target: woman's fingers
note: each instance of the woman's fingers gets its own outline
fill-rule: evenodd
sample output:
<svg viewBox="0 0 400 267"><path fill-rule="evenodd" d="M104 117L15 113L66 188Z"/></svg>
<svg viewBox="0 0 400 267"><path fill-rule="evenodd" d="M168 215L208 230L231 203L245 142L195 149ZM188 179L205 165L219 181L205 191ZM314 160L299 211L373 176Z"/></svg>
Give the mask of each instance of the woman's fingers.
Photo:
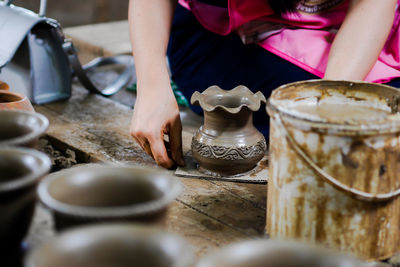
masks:
<svg viewBox="0 0 400 267"><path fill-rule="evenodd" d="M170 125L168 136L169 134L169 138L171 153L171 155L174 161L180 166L184 166L185 164L183 157L182 150L182 127L179 115L172 121L171 126Z"/></svg>
<svg viewBox="0 0 400 267"><path fill-rule="evenodd" d="M161 137L148 134L141 134L132 130L131 134L132 136L145 152L155 160L157 164L165 168L171 168L175 165L174 161L169 158L168 155L167 150L165 146L164 141Z"/></svg>
<svg viewBox="0 0 400 267"><path fill-rule="evenodd" d="M161 79L157 79L146 84L146 90L140 90L144 93L138 94L132 118L130 128L130 133L137 141L146 153L153 157L157 164L166 168L171 168L178 164L183 166L181 133L182 129L179 114L179 108L169 83L169 76L165 74L165 80ZM164 143L164 134L169 135L171 148L168 152L167 147Z"/></svg>
<svg viewBox="0 0 400 267"><path fill-rule="evenodd" d="M159 136L154 136L151 138L149 138L150 146L153 157L157 164L165 168L171 168L175 166L175 162L171 159L168 156L167 150L164 143L164 139L162 137L163 133Z"/></svg>
<svg viewBox="0 0 400 267"><path fill-rule="evenodd" d="M150 156L154 159L154 157L152 153L150 145L146 137L142 136L133 131L131 131L131 135L144 151Z"/></svg>
<svg viewBox="0 0 400 267"><path fill-rule="evenodd" d="M147 139L144 142L142 147L146 153L154 159L154 156L152 152L150 144Z"/></svg>

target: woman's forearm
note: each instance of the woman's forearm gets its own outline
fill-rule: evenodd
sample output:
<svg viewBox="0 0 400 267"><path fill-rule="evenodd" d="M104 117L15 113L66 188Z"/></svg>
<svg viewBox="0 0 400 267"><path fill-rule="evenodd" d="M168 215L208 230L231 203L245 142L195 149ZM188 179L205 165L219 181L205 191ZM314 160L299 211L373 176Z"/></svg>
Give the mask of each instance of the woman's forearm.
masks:
<svg viewBox="0 0 400 267"><path fill-rule="evenodd" d="M168 75L166 63L165 59L174 9L177 1L173 0L130 0L129 7L129 21L131 41L134 56L138 82L139 93L141 95L140 88L147 87L147 83L152 82L160 76Z"/></svg>
<svg viewBox="0 0 400 267"><path fill-rule="evenodd" d="M330 51L328 63L324 78L329 79L363 80L369 72L376 62L385 43L393 23L395 8L397 0L351 0L349 10L347 15L337 34Z"/></svg>
<svg viewBox="0 0 400 267"><path fill-rule="evenodd" d="M182 130L179 109L170 85L170 78L167 70L167 66L165 57L168 44L171 26L176 0L130 0L129 9L129 20L132 46L135 59L136 72L137 76L137 97L130 126L130 134L144 150L148 154L155 160L157 164L166 168L170 168L177 164L183 166L184 162L182 154L182 141L181 134ZM168 154L164 139L165 135L168 135L170 154Z"/></svg>

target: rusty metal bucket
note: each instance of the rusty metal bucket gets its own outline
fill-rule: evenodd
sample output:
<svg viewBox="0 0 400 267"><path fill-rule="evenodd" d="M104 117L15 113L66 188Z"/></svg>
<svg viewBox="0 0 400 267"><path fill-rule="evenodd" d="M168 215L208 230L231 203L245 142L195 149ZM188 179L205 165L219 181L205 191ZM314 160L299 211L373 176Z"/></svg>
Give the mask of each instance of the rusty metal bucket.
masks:
<svg viewBox="0 0 400 267"><path fill-rule="evenodd" d="M270 175L268 184L267 225L267 232L273 239L295 239L323 245L353 254L367 260L386 259L400 250L400 174L400 90L387 86L361 82L316 80L293 83L281 86L272 93L267 105L267 111L271 118L270 127Z"/></svg>

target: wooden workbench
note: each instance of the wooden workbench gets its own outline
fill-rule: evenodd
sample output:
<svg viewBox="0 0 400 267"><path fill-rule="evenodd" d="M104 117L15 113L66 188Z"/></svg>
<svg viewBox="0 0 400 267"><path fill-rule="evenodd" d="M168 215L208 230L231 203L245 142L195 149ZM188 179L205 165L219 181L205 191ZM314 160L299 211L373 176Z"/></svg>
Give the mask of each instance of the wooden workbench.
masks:
<svg viewBox="0 0 400 267"><path fill-rule="evenodd" d="M211 181L197 179L179 178L184 186L184 191L168 209L166 230L183 236L193 245L196 255L200 256L217 248L242 239L262 236L265 224L266 196L266 185ZM74 150L79 163L101 162L121 162L136 165L142 165L156 167L154 161L146 155L130 136L128 130L132 112L131 108L100 96L88 94L85 90L78 86L74 86L73 95L69 100L35 107L36 111L45 115L50 121L50 127L47 132L47 137L53 146L63 151L67 149ZM201 119L188 111L183 111L183 140L184 150L188 150L193 132L201 123ZM46 212L40 209L35 221L36 225L31 232L31 236L42 235L52 225ZM33 246L40 242L40 237L33 240Z"/></svg>
<svg viewBox="0 0 400 267"><path fill-rule="evenodd" d="M266 218L266 185L211 181L197 179L179 178L184 186L184 191L170 206L167 215L166 230L184 236L193 246L197 257L200 257L230 243L245 239L263 236ZM34 107L37 111L45 115L50 121L50 127L46 136L54 147L62 151L71 150L75 152L76 160L80 163L103 162L121 162L134 165L142 165L158 168L153 160L147 156L129 135L129 125L135 96L125 90L108 99L97 95L88 94L78 83L73 86L73 96L70 100ZM65 31L74 41L80 52L81 61L86 62L98 56L107 56L117 54L130 54L127 21L83 26L70 28ZM28 245L34 247L54 235L52 219L48 212L39 205L28 239ZM188 151L192 134L202 124L202 119L186 109L182 109L181 116L183 127L183 150ZM400 256L391 258L392 266L399 266Z"/></svg>
<svg viewBox="0 0 400 267"><path fill-rule="evenodd" d="M50 121L50 127L47 132L47 138L55 148L62 151L71 150L75 152L77 163L110 162L121 162L130 164L157 167L154 161L144 153L129 134L129 125L131 118L135 95L125 90L110 98L89 94L76 82L73 87L73 95L69 100L39 106L35 106L36 111L45 115ZM266 202L266 185L210 181L196 179L180 178L184 188L183 193L171 204L167 214L167 221L166 230L183 236L193 245L196 255L200 256L217 248L239 240L262 236L265 224ZM116 54L130 54L130 49L128 28L126 21L110 23L82 26L65 29L66 34L71 37L78 49L82 61L86 62L97 56L108 56ZM28 240L28 245L34 247L54 235L50 214L39 205ZM189 149L191 138L194 132L202 123L203 119L186 109L182 109L181 114L183 126L183 148L185 152Z"/></svg>

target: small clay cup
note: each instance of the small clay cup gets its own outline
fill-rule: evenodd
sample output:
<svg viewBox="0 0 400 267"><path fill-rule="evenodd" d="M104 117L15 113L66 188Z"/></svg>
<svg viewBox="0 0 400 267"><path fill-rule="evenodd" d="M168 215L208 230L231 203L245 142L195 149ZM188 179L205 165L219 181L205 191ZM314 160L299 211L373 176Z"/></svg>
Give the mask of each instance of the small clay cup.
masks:
<svg viewBox="0 0 400 267"><path fill-rule="evenodd" d="M140 225L126 224L107 224L82 227L66 231L59 236L42 245L30 253L25 261L25 267L99 267L103 266L122 267L140 266L153 267L189 267L193 262L193 252L189 245L181 237L157 229Z"/></svg>
<svg viewBox="0 0 400 267"><path fill-rule="evenodd" d="M21 251L21 242L27 233L32 217L34 211L36 196L36 189L39 179L45 175L50 169L51 163L48 157L44 154L35 150L23 148L5 148L0 148L0 249L2 257L2 262L6 261L6 266L14 266L16 260L18 262Z"/></svg>
<svg viewBox="0 0 400 267"><path fill-rule="evenodd" d="M18 110L0 110L0 147L9 146L21 146L33 148L37 147L39 137L44 134L47 129L49 125L48 119L44 116L40 114L26 111Z"/></svg>
<svg viewBox="0 0 400 267"><path fill-rule="evenodd" d="M2 90L1 87L2 85L0 81L0 110L24 110L34 112L34 109L31 103L28 98L24 95L19 93L12 92L7 90Z"/></svg>
<svg viewBox="0 0 400 267"><path fill-rule="evenodd" d="M259 240L245 241L230 245L213 254L207 256L199 261L196 267L286 267L344 267L382 267L386 265L368 263L360 261L350 256L329 250L300 243L285 241L263 240Z"/></svg>
<svg viewBox="0 0 400 267"><path fill-rule="evenodd" d="M9 90L9 85L6 83L0 80L0 90Z"/></svg>
<svg viewBox="0 0 400 267"><path fill-rule="evenodd" d="M93 222L128 221L143 221L163 225L167 206L178 196L182 187L178 179L170 175L166 171L162 172L150 168L94 164L76 167L51 174L42 181L38 189L38 194L42 203L51 210L54 216L56 230L62 230L69 227Z"/></svg>

